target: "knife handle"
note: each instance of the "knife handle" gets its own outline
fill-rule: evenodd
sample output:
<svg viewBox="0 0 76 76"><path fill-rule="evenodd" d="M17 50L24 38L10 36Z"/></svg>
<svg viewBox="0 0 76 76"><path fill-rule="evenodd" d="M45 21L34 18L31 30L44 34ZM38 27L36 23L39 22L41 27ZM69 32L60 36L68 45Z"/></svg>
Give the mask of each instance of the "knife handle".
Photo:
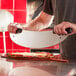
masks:
<svg viewBox="0 0 76 76"><path fill-rule="evenodd" d="M72 29L72 28L67 28L65 29L69 35L70 32L71 34L73 30Z"/></svg>
<svg viewBox="0 0 76 76"><path fill-rule="evenodd" d="M71 33L72 33L72 28L68 28L64 29L66 30L68 34ZM16 35L17 33L21 33L22 31L21 27L20 29L19 27L16 31ZM55 33L54 30L53 33Z"/></svg>
<svg viewBox="0 0 76 76"><path fill-rule="evenodd" d="M67 28L64 30L66 30L68 34L72 33L73 29L72 31L72 28ZM53 33L56 34L54 31L53 29Z"/></svg>
<svg viewBox="0 0 76 76"><path fill-rule="evenodd" d="M23 32L22 31L21 27L20 29L19 27L16 31L16 34Z"/></svg>

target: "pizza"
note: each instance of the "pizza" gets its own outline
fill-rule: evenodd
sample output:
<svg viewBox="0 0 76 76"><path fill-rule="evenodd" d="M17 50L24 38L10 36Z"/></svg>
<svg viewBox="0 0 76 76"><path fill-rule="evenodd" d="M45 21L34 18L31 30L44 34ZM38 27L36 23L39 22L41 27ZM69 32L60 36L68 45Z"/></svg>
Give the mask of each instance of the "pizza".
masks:
<svg viewBox="0 0 76 76"><path fill-rule="evenodd" d="M51 53L43 52L39 52L33 53L35 52L31 52L27 53L29 52L25 52L21 53L18 52L14 53L9 53L5 54L8 56L15 57L35 57L44 58L48 58L53 57L55 56Z"/></svg>
<svg viewBox="0 0 76 76"><path fill-rule="evenodd" d="M68 62L68 60L64 60L60 58L62 56L58 55L55 55L51 53L47 52L25 52L21 53L17 52L15 53L8 53L5 55L1 57L3 57L15 59L20 60L46 60L53 61L64 62Z"/></svg>

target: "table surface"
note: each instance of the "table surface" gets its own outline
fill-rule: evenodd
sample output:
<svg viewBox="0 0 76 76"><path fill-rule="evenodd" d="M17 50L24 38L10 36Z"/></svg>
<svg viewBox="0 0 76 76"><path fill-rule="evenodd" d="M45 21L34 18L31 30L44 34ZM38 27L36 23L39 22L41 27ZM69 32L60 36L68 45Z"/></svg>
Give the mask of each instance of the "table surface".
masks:
<svg viewBox="0 0 76 76"><path fill-rule="evenodd" d="M2 72L1 68L5 68L4 67L8 68L10 68L12 65L12 67L8 72L8 73L7 75L3 74L0 72L0 76L10 76L8 74L11 73L9 72L14 70L13 69L21 67L26 67L24 68L28 67L39 68L37 69L43 70L50 73L50 76L52 75L53 76L74 76L76 69L76 62L62 63L62 62L48 61L30 61L26 60L28 61L24 60L16 60L12 59L0 58L0 69ZM7 64L7 63L11 64L11 66L8 65ZM4 69L3 71L6 70L7 71L7 69ZM3 66L1 65L5 66L3 67L1 67ZM5 72L3 72L3 73L4 73Z"/></svg>

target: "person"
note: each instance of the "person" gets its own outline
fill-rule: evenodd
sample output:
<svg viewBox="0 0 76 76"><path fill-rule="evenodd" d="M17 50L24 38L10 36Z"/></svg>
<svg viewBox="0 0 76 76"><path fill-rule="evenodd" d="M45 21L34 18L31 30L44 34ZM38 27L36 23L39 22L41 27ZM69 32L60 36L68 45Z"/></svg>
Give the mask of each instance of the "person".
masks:
<svg viewBox="0 0 76 76"><path fill-rule="evenodd" d="M39 15L39 14L42 10L44 2L44 0L27 0L27 22L31 21L33 19ZM30 11L32 12L29 12Z"/></svg>
<svg viewBox="0 0 76 76"><path fill-rule="evenodd" d="M28 24L28 26L23 28L23 29L28 30L35 31L39 31L50 26L50 22L54 15L55 19L55 23L54 21L55 25L54 28L54 32L59 35L66 35L68 34L65 29L68 28L72 28L72 32L71 35L68 36L64 41L60 43L60 49L61 55L63 59L75 60L76 56L76 18L75 20L76 16L76 9L75 11L76 7L76 0L45 0L44 4L43 9L39 15L40 16L38 16ZM9 24L8 29L8 31L13 33L17 33L15 31L17 28L14 27L13 29L15 30L10 30L10 28L12 28Z"/></svg>
<svg viewBox="0 0 76 76"><path fill-rule="evenodd" d="M34 0L37 2L35 3L39 5L36 6L38 6L34 13L32 17L32 19L35 19L39 14L42 10L43 8L44 0Z"/></svg>

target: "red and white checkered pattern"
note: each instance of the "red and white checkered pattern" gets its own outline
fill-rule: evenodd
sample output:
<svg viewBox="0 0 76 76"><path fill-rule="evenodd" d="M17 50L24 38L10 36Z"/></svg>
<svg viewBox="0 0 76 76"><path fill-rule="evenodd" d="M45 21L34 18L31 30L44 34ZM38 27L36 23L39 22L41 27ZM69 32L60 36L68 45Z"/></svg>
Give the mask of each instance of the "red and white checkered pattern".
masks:
<svg viewBox="0 0 76 76"><path fill-rule="evenodd" d="M26 0L0 0L0 9L2 9L7 10L13 14L14 18L14 22L22 23L26 23ZM10 36L9 38L9 34L7 31L5 34L6 38L5 36L6 40L6 51L9 52L23 52L28 51L29 53L30 49L28 48L22 47L18 45L17 45L11 41ZM3 53L4 52L3 39L3 34L4 33L0 32L0 52Z"/></svg>
<svg viewBox="0 0 76 76"><path fill-rule="evenodd" d="M26 0L0 0L0 9L2 9L7 10L13 14L14 18L14 22L22 23L26 23L26 11L27 13L26 8ZM16 43L12 42L9 36L9 33L7 32L5 33L6 43L6 51L9 52L26 52L24 51L29 52L30 50L30 48L25 47L27 48L14 44ZM0 53L3 53L4 52L3 39L3 34L4 33L0 32ZM55 49L60 47L57 45L55 46L54 46L46 48L44 49L52 49L50 48Z"/></svg>

